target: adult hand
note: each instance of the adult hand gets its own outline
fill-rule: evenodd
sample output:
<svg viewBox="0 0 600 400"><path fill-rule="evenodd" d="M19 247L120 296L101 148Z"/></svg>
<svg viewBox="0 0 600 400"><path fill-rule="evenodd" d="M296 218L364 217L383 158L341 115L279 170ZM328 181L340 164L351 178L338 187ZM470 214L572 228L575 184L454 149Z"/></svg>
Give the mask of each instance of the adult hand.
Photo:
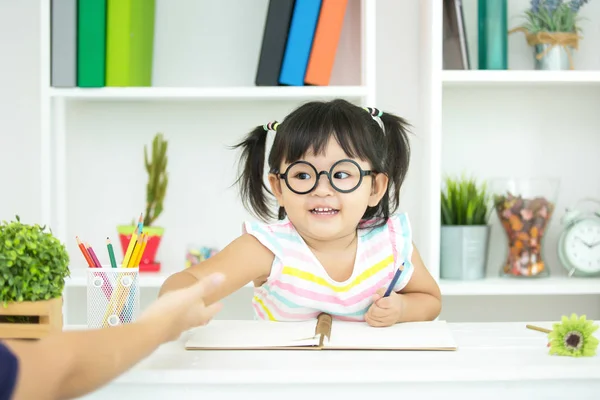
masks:
<svg viewBox="0 0 600 400"><path fill-rule="evenodd" d="M165 340L169 341L177 339L182 332L195 327L207 324L222 307L221 303L215 303L206 307L202 298L209 294L224 280L224 275L216 273L203 278L189 287L168 292L163 295L156 300L148 307L138 319L138 322L144 323L148 323L151 329L164 329L166 335Z"/></svg>
<svg viewBox="0 0 600 400"><path fill-rule="evenodd" d="M403 298L401 294L393 292L387 297L383 297L383 296L387 288L381 288L373 296L373 303L365 315L365 321L370 325L376 327L384 327L391 326L399 322L403 311Z"/></svg>

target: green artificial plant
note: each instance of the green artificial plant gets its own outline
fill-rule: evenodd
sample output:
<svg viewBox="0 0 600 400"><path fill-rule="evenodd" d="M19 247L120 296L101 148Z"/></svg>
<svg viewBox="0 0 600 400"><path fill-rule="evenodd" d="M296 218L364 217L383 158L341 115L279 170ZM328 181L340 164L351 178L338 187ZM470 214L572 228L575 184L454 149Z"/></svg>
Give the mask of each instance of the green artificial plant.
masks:
<svg viewBox="0 0 600 400"><path fill-rule="evenodd" d="M578 25L579 18L578 15L580 8L590 0L572 0L568 1L558 0L531 0L531 7L524 12L526 21L523 27L530 33L535 34L541 32L562 32L577 33L581 30Z"/></svg>
<svg viewBox="0 0 600 400"><path fill-rule="evenodd" d="M16 221L0 223L0 300L5 306L10 302L36 301L53 299L61 296L63 291L65 278L70 275L69 266L69 256L65 247L52 233L47 231L45 226L23 224L18 215Z"/></svg>
<svg viewBox="0 0 600 400"><path fill-rule="evenodd" d="M163 204L165 197L168 183L167 164L167 151L168 143L163 137L162 133L157 133L154 138L152 144L152 149L151 158L149 158L147 146L144 146L144 156L145 166L148 176L148 180L146 188L146 209L143 222L145 227L150 227L160 215L163 210Z"/></svg>
<svg viewBox="0 0 600 400"><path fill-rule="evenodd" d="M447 177L444 179L445 187L441 192L441 225L486 225L491 208L490 198L487 190L487 186L485 182L480 184L473 178L467 178L463 176L457 178Z"/></svg>

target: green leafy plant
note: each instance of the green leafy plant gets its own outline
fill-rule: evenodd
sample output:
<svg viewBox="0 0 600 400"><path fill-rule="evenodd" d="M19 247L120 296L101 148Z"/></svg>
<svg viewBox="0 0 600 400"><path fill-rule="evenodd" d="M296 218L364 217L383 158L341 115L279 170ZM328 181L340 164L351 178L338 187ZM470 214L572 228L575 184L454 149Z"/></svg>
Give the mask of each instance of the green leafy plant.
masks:
<svg viewBox="0 0 600 400"><path fill-rule="evenodd" d="M446 177L444 181L445 187L441 192L441 225L486 225L491 209L491 205L486 183L478 184L475 179L462 176L459 178Z"/></svg>
<svg viewBox="0 0 600 400"><path fill-rule="evenodd" d="M167 155L168 142L163 137L162 133L157 133L154 137L152 144L152 150L151 159L149 159L147 146L144 146L144 155L145 167L148 174L148 180L146 188L146 210L144 216L144 226L150 227L161 214L163 210L163 204L165 197L168 183L167 164L168 160Z"/></svg>
<svg viewBox="0 0 600 400"><path fill-rule="evenodd" d="M46 226L22 224L18 215L15 221L9 222L3 221L0 225L0 301L6 306L8 302L17 302L47 300L61 296L63 291L65 278L70 275L69 266L69 256L65 247L51 232L46 232Z"/></svg>
<svg viewBox="0 0 600 400"><path fill-rule="evenodd" d="M572 0L568 1L558 0L532 0L530 9L524 11L526 22L523 26L530 33L535 34L541 32L565 32L576 33L581 31L578 25L579 19L578 15L580 8L590 0Z"/></svg>

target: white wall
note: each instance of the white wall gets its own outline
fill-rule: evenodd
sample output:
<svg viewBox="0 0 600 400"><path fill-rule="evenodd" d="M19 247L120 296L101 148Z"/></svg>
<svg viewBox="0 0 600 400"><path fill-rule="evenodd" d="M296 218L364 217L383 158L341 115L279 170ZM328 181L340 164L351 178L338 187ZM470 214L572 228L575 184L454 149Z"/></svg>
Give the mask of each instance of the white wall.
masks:
<svg viewBox="0 0 600 400"><path fill-rule="evenodd" d="M129 221L143 199L142 142L149 142L155 131L162 130L168 135L175 157L171 157L171 183L166 211L162 218L168 230L160 254L166 272L182 268L185 246L190 242L222 246L235 235L246 212L234 207L234 195L226 188L232 180L234 153L223 148L251 128L230 113L230 103L134 104L121 108L116 103L94 104L81 102L68 108L67 154L69 197L69 235L79 234L102 241L97 232L113 232L116 224ZM477 169L484 175L499 172L491 167L480 167L486 160L483 149L475 146L485 139L497 144L503 139L517 142L526 134L530 145L535 137L546 141L544 165L555 173L567 174L571 194L561 197L560 208L589 188L598 195L598 182L590 184L587 174L575 175L570 165L561 170L555 161L564 158L562 131L568 131L567 145L591 140L589 148L567 160L574 163L584 158L597 167L592 148L598 148L598 138L592 134L599 121L592 111L598 108L597 96L585 88L551 92L555 96L547 96L542 88L525 100L519 88L489 93L455 88L445 92L443 168L451 172L463 168ZM3 56L0 75L0 219L10 219L18 212L25 221L34 222L40 218L39 107L39 6L37 0L0 0L0 51ZM420 103L420 77L419 6L416 1L377 0L377 107L403 116L413 124L413 160L402 194L402 209L408 211L415 222L425 217L418 188L423 182L427 161L423 155L425 139ZM597 296L571 296L567 304L559 297L483 298L461 297L445 298L442 317L452 321L475 320L512 320L553 319L561 312L586 312L594 317L600 315ZM534 110L542 100L545 107L554 107L562 118L554 121L541 120L515 126L499 121L491 130L484 122L493 118L490 110L499 108L513 117L525 109ZM280 102L237 107L246 119L251 115L258 123L283 117L292 103ZM85 202L78 200L94 189L83 177L102 183L95 206L115 210L112 220L98 217L101 213L90 212L84 220ZM243 317L249 313L248 292L243 291L228 300L222 317ZM140 159L132 173L135 178L124 181L117 174L133 164L123 162L127 157ZM83 302L74 303L72 323L84 322ZM599 65L597 53L588 50L581 58L582 65ZM413 227L417 247L424 243L427 233L417 222ZM589 100L583 110L567 103L576 96L586 96ZM75 268L83 264L73 243L67 243ZM470 122L470 132L463 130L465 112L479 116ZM142 293L144 304L152 300L157 292L149 288ZM498 255L490 259L490 274L495 274ZM113 150L113 157L95 157L103 149ZM70 297L83 299L83 289L73 289ZM177 83L178 76L163 75L163 82ZM530 302L529 313L520 309L521 302ZM485 136L474 136L474 131L485 128ZM565 104L568 118L558 109ZM171 49L181 57L190 55ZM598 29L589 24L587 30Z"/></svg>

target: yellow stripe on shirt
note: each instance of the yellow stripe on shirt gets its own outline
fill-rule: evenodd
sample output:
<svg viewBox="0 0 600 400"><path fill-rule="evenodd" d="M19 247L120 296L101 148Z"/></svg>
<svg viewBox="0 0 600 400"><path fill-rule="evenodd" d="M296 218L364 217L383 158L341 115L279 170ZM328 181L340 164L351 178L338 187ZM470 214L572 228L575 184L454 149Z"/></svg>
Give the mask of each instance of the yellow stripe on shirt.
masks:
<svg viewBox="0 0 600 400"><path fill-rule="evenodd" d="M282 271L282 274L296 277L331 289L336 292L345 292L351 289L377 273L386 267L395 260L392 254L381 261L373 265L358 276L351 282L343 286L337 286L332 284L322 277L317 276L309 272L303 271L289 266L285 266Z"/></svg>
<svg viewBox="0 0 600 400"><path fill-rule="evenodd" d="M256 296L253 297L254 301L258 303L267 315L271 321L275 321L275 319L274 317L263 301Z"/></svg>

